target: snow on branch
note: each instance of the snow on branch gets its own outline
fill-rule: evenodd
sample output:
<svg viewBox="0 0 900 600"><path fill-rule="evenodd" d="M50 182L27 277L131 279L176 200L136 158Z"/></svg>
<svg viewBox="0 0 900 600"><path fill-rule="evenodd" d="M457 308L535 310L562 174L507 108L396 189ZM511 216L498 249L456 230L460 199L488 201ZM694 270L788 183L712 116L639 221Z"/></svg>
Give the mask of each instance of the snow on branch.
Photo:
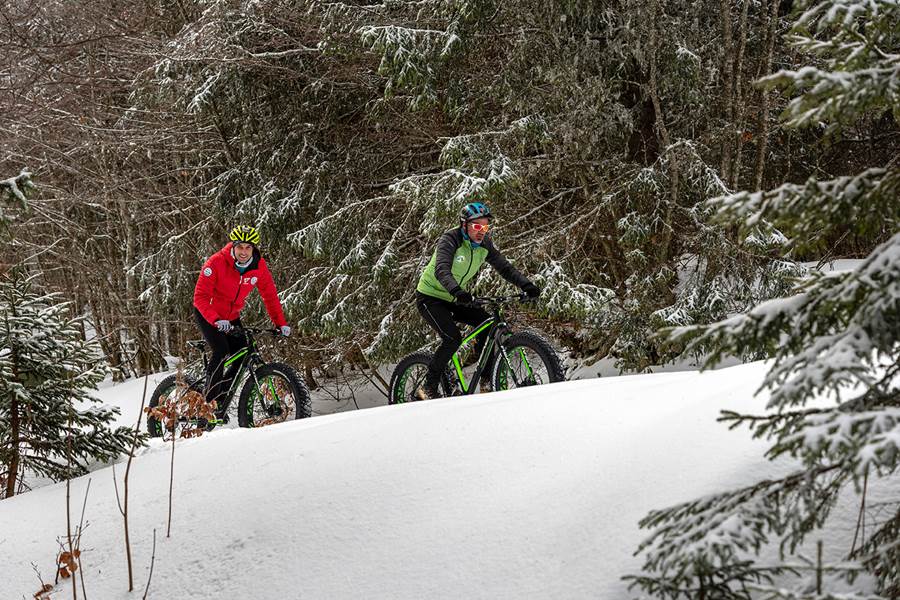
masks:
<svg viewBox="0 0 900 600"><path fill-rule="evenodd" d="M852 122L870 110L895 110L900 103L900 55L897 51L896 36L897 24L900 20L900 4L893 0L826 0L818 2L804 2L801 7L806 9L796 22L788 39L794 47L823 58L821 66L806 66L797 70L782 70L761 80L760 85L768 87L786 86L801 91L800 95L791 100L785 113L789 127L815 126L830 121L830 130L835 130L843 123Z"/></svg>
<svg viewBox="0 0 900 600"><path fill-rule="evenodd" d="M708 204L717 210L719 220L740 220L745 228L755 227L765 220L772 223L792 240L793 245L803 247L816 243L824 237L825 232L849 225L862 234L900 227L900 204L896 201L900 190L900 170L874 167L855 174L824 181L811 178L803 184L786 183L772 190L755 192L743 191L710 199Z"/></svg>
<svg viewBox="0 0 900 600"><path fill-rule="evenodd" d="M425 234L433 235L442 230L448 222L453 222L457 209L475 196L493 196L502 189L515 184L518 180L518 175L509 157L501 155L493 157L481 175L471 174L452 168L433 174L415 175L404 178L392 184L389 189L392 194L403 197L415 208L426 210L420 228Z"/></svg>
<svg viewBox="0 0 900 600"><path fill-rule="evenodd" d="M753 349L776 356L775 364L761 386L772 390L769 406L782 407L803 403L812 396L827 391L837 392L859 383L869 387L874 383L873 371L896 361L898 354L896 328L900 322L900 231L852 270L830 275L819 274L806 281L796 295L764 302L745 314L738 315L711 325L669 329L672 340L689 343L689 349L699 352L703 348L711 349L706 365L716 364L727 352Z"/></svg>
<svg viewBox="0 0 900 600"><path fill-rule="evenodd" d="M453 54L460 45L461 40L456 34L440 30L411 28L394 25L368 25L360 27L357 31L364 45L370 50L381 54L382 58L377 71L388 79L385 89L385 96L391 96L395 89L405 89L412 92L410 103L412 109L420 108L437 101L437 93L434 87L434 83L440 68Z"/></svg>
<svg viewBox="0 0 900 600"><path fill-rule="evenodd" d="M35 188L31 178L33 173L23 168L18 175L11 178L0 180L0 189L3 193L3 197L5 200L7 194L13 202L26 209L27 207L26 191Z"/></svg>
<svg viewBox="0 0 900 600"><path fill-rule="evenodd" d="M483 160L486 154L496 153L501 144L505 146L517 145L522 146L530 143L539 142L547 139L549 135L549 126L541 116L527 116L514 121L507 127L502 129L481 131L442 139L446 140L439 159L442 165L462 168L473 165L476 161Z"/></svg>
<svg viewBox="0 0 900 600"><path fill-rule="evenodd" d="M750 559L768 542L770 534L782 535L782 546L796 547L817 522L805 519L807 507L819 507L819 514L828 512L823 508L834 504L841 486L845 480L837 464L816 466L795 472L781 479L767 480L739 489L698 499L651 513L640 522L640 527L655 530L639 547L639 552L646 552L644 572L659 573L659 578L647 575L626 577L652 592L655 585L665 585L670 597L700 597L696 592L721 589L722 595L713 594L706 597L738 598L732 590L748 583L771 583L775 576L788 572L797 574L796 570L788 566L772 567L754 567ZM685 596L670 595L677 590Z"/></svg>

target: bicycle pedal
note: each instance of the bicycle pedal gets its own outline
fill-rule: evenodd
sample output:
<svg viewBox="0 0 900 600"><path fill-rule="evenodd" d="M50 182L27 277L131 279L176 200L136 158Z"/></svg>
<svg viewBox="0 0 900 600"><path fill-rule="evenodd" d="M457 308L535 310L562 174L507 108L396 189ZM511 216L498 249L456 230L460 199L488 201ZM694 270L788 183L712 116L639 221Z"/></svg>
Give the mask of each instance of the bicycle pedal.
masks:
<svg viewBox="0 0 900 600"><path fill-rule="evenodd" d="M220 417L215 417L209 420L203 419L198 419L198 426L205 426L208 431L215 427L228 424L230 419L227 414ZM200 425L201 422L205 425Z"/></svg>

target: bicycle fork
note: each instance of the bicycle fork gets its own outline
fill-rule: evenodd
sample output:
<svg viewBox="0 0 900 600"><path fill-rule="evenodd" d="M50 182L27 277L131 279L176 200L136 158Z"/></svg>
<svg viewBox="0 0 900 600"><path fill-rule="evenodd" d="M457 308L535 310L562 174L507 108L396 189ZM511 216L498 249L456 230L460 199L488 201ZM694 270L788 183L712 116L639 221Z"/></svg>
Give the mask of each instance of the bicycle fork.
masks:
<svg viewBox="0 0 900 600"><path fill-rule="evenodd" d="M523 348L519 348L518 351L525 369L526 375L525 381L520 380L515 369L514 369L510 360L509 353L503 343L498 343L499 355L504 362L506 367L508 376L512 377L516 387L523 387L527 385L532 385L535 383L534 378L534 374L527 359L527 357Z"/></svg>
<svg viewBox="0 0 900 600"><path fill-rule="evenodd" d="M264 385L261 385L256 373L256 369L251 369L251 376L254 382L258 400L264 412L270 417L280 416L282 411L279 395L275 387L274 380L270 377ZM273 400L272 404L267 403L266 399L265 390L266 384Z"/></svg>

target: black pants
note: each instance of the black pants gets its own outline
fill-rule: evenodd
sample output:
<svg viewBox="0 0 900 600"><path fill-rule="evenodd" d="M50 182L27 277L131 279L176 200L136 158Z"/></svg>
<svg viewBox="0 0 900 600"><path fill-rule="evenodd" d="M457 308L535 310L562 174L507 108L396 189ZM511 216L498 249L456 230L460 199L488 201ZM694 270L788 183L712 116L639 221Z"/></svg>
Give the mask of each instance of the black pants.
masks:
<svg viewBox="0 0 900 600"><path fill-rule="evenodd" d="M417 308L427 323L436 330L441 339L441 343L433 357L426 380L426 385L436 386L445 367L462 342L461 332L454 322L462 322L474 327L490 317L482 307L462 305L416 292ZM476 339L475 356L479 355L487 336L483 333Z"/></svg>
<svg viewBox="0 0 900 600"><path fill-rule="evenodd" d="M217 404L216 412L221 416L227 408L227 404L223 404L227 400L226 393L231 385L231 381L236 374L241 361L236 362L225 371L224 362L228 357L246 346L246 339L242 336L229 335L219 331L215 326L208 322L194 306L194 317L202 334L212 351L212 357L207 367L205 397L207 401L216 400ZM232 325L241 326L240 318L231 321Z"/></svg>

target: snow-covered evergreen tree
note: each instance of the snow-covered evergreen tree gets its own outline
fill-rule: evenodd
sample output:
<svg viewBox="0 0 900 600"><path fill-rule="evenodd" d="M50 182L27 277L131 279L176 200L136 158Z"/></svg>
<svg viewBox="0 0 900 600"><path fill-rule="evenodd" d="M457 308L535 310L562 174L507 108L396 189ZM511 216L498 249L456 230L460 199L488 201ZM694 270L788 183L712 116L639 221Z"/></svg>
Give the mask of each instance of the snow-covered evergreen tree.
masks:
<svg viewBox="0 0 900 600"><path fill-rule="evenodd" d="M791 555L827 519L840 491L852 485L864 492L868 479L895 476L900 462L900 166L897 152L883 164L867 164L861 172L824 181L812 178L803 184L786 184L769 191L726 195L713 201L721 220L737 221L745 232L766 220L788 235L790 248L810 251L840 232L868 234L883 242L852 270L816 274L805 279L792 296L763 302L748 312L708 326L675 329L672 337L711 352L706 365L714 365L725 354L751 350L775 357L762 389L769 390L768 415L723 414L724 422L748 425L756 436L772 440L769 458L793 457L802 467L786 476L650 513L641 525L655 530L640 548L647 555L643 574L633 579L643 590L662 598L749 598L749 589L761 590L766 598L813 600L836 597L806 580L794 589L767 585L775 575L798 571L799 559L788 565L759 565L753 559L763 545L774 542ZM785 111L788 127L818 127L832 143L862 120L900 118L900 6L895 2L876 0L827 0L803 3L790 39L799 49L815 54L815 66L783 71L763 80L764 85L785 85L799 92ZM886 510L846 553L846 560L827 569L831 576L851 581L862 572L873 576L877 595L849 594L840 598L900 597L900 498L881 506Z"/></svg>
<svg viewBox="0 0 900 600"><path fill-rule="evenodd" d="M124 323L147 355L159 347L173 352L193 327L188 313L198 264L219 246L224 232L239 221L258 225L290 318L308 342L297 361L344 363L368 349L370 362L388 361L423 343L426 330L412 305L412 288L441 228L450 226L466 193L484 193L499 216L494 229L499 248L546 291L525 316L578 352L599 357L611 352L624 368L639 369L676 355L651 336L658 325L708 322L782 290L794 266L773 256L783 238L767 224L752 236L757 246L740 246L733 230L708 222L704 199L758 182L804 179L813 169L834 173L834 159L805 138L782 144L768 133L772 102L749 82L778 65L796 64L776 34L782 21L777 2L587 0L401 0L389 2L314 2L310 0L186 0L141 11L111 9L102 23L130 22L151 33L139 53L131 52L131 34L96 51L121 55L122 74L96 73L97 81L131 82L86 115L66 105L75 129L61 154L108 174L102 187L91 176L73 180L65 169L53 176L68 217L90 234L90 258L103 269L73 293L80 305L88 304L104 341ZM30 238L49 244L64 236L37 221ZM6 152L38 161L46 149L38 143ZM52 23L40 24L49 51L59 46ZM104 343L112 364L128 363L116 344ZM496 280L486 268L477 291L497 290ZM81 73L101 63L88 54L80 55ZM102 131L108 153L98 153L92 137ZM143 338L145 314L155 321ZM72 281L73 260L61 280ZM8 64L30 59L9 54Z"/></svg>
<svg viewBox="0 0 900 600"><path fill-rule="evenodd" d="M134 433L129 427L109 428L119 409L91 406L99 401L89 394L105 376L108 370L95 344L83 341L80 321L68 316L68 307L58 295L37 293L32 280L24 277L20 270L16 269L0 277L0 463L3 497L14 496L26 474L43 476L56 480L83 474L89 461L112 459L130 447Z"/></svg>
<svg viewBox="0 0 900 600"><path fill-rule="evenodd" d="M671 145L654 164L640 170L618 190L608 195L603 201L616 207L616 212L623 215L616 223L617 241L623 252L628 273L623 289L587 319L594 332L613 332L613 342L608 352L622 369L642 370L651 365L665 363L682 353L683 346L661 344L655 333L660 327L706 323L749 308L759 300L768 299L788 291L791 280L804 270L791 260L777 259L787 239L765 221L740 236L712 220L713 211L704 204L706 200L729 191L714 168L706 163L696 145L688 140L681 140Z"/></svg>

